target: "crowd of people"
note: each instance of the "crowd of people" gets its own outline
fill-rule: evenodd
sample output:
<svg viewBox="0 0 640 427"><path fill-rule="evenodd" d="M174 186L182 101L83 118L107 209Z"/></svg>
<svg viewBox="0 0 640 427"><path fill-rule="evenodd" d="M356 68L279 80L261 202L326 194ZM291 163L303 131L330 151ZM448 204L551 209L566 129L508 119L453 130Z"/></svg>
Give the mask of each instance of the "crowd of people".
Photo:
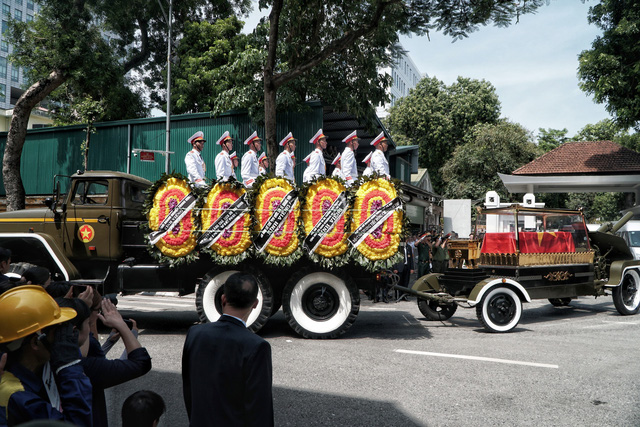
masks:
<svg viewBox="0 0 640 427"><path fill-rule="evenodd" d="M335 157L331 164L333 171L329 173L325 159L325 152L327 148L327 138L320 128L309 141L315 149L301 161L307 165L303 175L303 183L321 176L332 176L342 178L349 187L358 179L358 171L356 157L360 139L355 130L342 140L345 145L344 150ZM268 158L265 152L258 154L262 149L262 139L254 131L244 142L248 149L240 161L240 169L241 181L245 187L250 188L258 176L268 173ZM206 140L202 131L198 131L187 140L193 147L185 156L185 163L189 180L198 187L206 186L206 165L202 157L202 153ZM226 130L216 142L221 148L215 159L215 180L227 181L231 178L236 178L236 169L238 165L238 157L233 148L234 140ZM375 148L362 160L366 167L362 175L366 176L376 173L389 178L389 164L384 153L388 150L389 139L382 132L369 143ZM296 140L290 131L278 144L284 149L276 158L275 167L275 176L285 178L295 183L294 169L296 165L295 158Z"/></svg>
<svg viewBox="0 0 640 427"><path fill-rule="evenodd" d="M110 298L101 296L95 288L68 282L51 282L49 271L41 267L30 268L16 281L7 276L12 252L0 247L0 426L13 426L37 420L47 420L55 425L110 426L104 390L144 375L151 370L151 357L139 341L137 323L131 319L124 319ZM222 300L222 315L219 321L195 326L188 331L184 347L182 369L184 401L191 426L270 426L274 424L272 390L272 372L271 349L269 343L246 328L247 318L258 302L258 286L252 275L237 273L230 276L224 285ZM140 390L127 397L121 405L122 427L156 427L166 408L162 397L151 390ZM108 359L106 355L118 339L122 341L125 350L120 358ZM111 331L105 341L100 344L98 332L99 324Z"/></svg>

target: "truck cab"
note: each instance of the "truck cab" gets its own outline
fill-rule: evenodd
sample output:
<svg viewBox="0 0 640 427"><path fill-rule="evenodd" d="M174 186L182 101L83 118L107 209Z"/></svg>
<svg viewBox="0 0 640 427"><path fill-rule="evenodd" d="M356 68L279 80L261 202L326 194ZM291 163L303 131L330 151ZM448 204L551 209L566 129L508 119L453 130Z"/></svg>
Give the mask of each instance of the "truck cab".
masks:
<svg viewBox="0 0 640 427"><path fill-rule="evenodd" d="M105 279L112 265L119 263L125 255L126 246L123 242L132 239L125 232L127 223L145 221L142 211L145 195L144 191L151 185L149 181L129 174L109 171L93 171L75 174L70 177L67 195L56 194L45 202L48 207L2 213L0 217L0 245L12 250L14 263L23 261L49 268L57 279ZM144 243L140 237L138 244L144 248Z"/></svg>

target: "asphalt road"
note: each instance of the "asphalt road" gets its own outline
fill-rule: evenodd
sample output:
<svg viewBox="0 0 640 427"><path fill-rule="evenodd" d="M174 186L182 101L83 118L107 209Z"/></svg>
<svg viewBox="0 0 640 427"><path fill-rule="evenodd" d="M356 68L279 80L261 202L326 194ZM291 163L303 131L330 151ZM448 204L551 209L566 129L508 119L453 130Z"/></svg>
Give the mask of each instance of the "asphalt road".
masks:
<svg viewBox="0 0 640 427"><path fill-rule="evenodd" d="M513 332L505 334L486 333L476 318L475 309L459 309L448 322L427 322L418 309L415 301L375 305L363 298L359 316L352 328L340 339L318 341L299 338L289 327L280 310L259 333L271 343L273 353L275 421L280 426L640 426L640 316L623 317L617 314L610 297L574 299L570 307L557 308L542 300L525 305L522 320ZM138 389L151 389L163 395L168 409L161 422L164 427L188 425L181 392L181 353L186 330L197 321L193 297L120 297L119 308L124 315L137 319L141 332L140 340L153 357L153 370L145 376L107 391L111 425L119 426L119 410L124 398Z"/></svg>

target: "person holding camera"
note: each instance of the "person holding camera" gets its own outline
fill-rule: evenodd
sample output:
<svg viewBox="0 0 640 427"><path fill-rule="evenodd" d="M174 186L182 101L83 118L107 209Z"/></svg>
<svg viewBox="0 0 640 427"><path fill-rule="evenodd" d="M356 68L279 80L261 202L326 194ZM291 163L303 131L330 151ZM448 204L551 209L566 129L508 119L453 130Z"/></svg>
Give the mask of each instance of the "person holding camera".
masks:
<svg viewBox="0 0 640 427"><path fill-rule="evenodd" d="M433 246L432 237L430 232L427 232L418 239L416 243L416 247L418 254L418 277L421 277L431 272L431 255Z"/></svg>
<svg viewBox="0 0 640 427"><path fill-rule="evenodd" d="M106 402L104 393L104 389L118 385L146 374L151 368L151 358L146 349L142 346L125 320L121 316L113 302L107 298L102 298L99 293L95 291L90 320L92 332L87 345L83 350L82 365L86 374L89 378L93 387L93 427L108 426ZM97 338L97 322L99 318L106 327L115 329L123 341L127 355L126 359L107 359ZM131 327L137 329L136 324L132 320Z"/></svg>
<svg viewBox="0 0 640 427"><path fill-rule="evenodd" d="M78 313L72 308L59 306L56 302L41 286L33 285L16 286L0 295L0 351L7 352L6 366L0 382L0 426L15 425L39 419L66 421L78 426L92 426L91 383L83 372L78 339L79 335L78 321L75 326L70 322Z"/></svg>
<svg viewBox="0 0 640 427"><path fill-rule="evenodd" d="M450 237L450 233L444 236L441 236L433 247L432 253L433 255L432 261L433 267L433 272L438 273L445 273L448 263L449 256L448 253L448 245Z"/></svg>

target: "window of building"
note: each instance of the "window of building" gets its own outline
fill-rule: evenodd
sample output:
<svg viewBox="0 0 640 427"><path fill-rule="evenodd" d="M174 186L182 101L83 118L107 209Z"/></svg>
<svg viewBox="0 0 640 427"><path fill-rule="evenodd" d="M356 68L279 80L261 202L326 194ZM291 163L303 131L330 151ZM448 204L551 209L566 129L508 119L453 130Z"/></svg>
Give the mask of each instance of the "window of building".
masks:
<svg viewBox="0 0 640 427"><path fill-rule="evenodd" d="M18 9L14 9L14 16L15 20L20 21L22 21L22 11Z"/></svg>
<svg viewBox="0 0 640 427"><path fill-rule="evenodd" d="M9 45L8 41L4 40L3 39L0 43L0 50L3 52L9 52Z"/></svg>
<svg viewBox="0 0 640 427"><path fill-rule="evenodd" d="M23 4L23 0L15 0L15 2L17 5L22 6Z"/></svg>
<svg viewBox="0 0 640 427"><path fill-rule="evenodd" d="M4 102L4 101L6 98L6 85L4 84L0 84L0 101Z"/></svg>
<svg viewBox="0 0 640 427"><path fill-rule="evenodd" d="M19 67L14 65L12 67L11 76L11 80L15 82L18 82L19 80Z"/></svg>
<svg viewBox="0 0 640 427"><path fill-rule="evenodd" d="M11 16L11 8L9 4L3 3L2 8L2 14L3 18L9 19Z"/></svg>
<svg viewBox="0 0 640 427"><path fill-rule="evenodd" d="M26 17L26 22L30 22L33 21L34 18L33 15L31 15L27 14Z"/></svg>
<svg viewBox="0 0 640 427"><path fill-rule="evenodd" d="M4 34L8 29L8 21L3 20L2 23L2 33Z"/></svg>
<svg viewBox="0 0 640 427"><path fill-rule="evenodd" d="M34 8L34 0L27 0L27 8L28 10L32 10L33 12Z"/></svg>
<svg viewBox="0 0 640 427"><path fill-rule="evenodd" d="M0 78L6 78L7 76L7 59L5 58L0 57Z"/></svg>

